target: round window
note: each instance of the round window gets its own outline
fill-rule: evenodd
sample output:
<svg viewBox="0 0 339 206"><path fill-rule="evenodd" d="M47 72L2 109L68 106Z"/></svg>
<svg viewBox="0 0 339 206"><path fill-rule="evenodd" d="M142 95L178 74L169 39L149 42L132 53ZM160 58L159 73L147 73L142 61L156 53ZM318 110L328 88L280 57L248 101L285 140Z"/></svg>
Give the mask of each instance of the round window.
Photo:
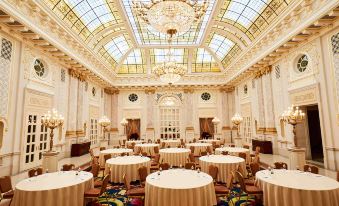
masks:
<svg viewBox="0 0 339 206"><path fill-rule="evenodd" d="M93 97L96 96L96 90L94 86L92 89L92 93Z"/></svg>
<svg viewBox="0 0 339 206"><path fill-rule="evenodd" d="M129 101L134 102L138 100L138 95L134 93L130 94L128 97Z"/></svg>
<svg viewBox="0 0 339 206"><path fill-rule="evenodd" d="M201 96L202 100L206 101L210 100L211 96L210 93L205 92L201 94Z"/></svg>
<svg viewBox="0 0 339 206"><path fill-rule="evenodd" d="M36 76L43 77L44 77L46 73L47 72L45 67L43 63L40 59L36 59L34 63L34 67L35 73L38 75Z"/></svg>
<svg viewBox="0 0 339 206"><path fill-rule="evenodd" d="M298 60L297 64L297 68L299 72L304 72L307 68L309 61L307 55L302 55Z"/></svg>

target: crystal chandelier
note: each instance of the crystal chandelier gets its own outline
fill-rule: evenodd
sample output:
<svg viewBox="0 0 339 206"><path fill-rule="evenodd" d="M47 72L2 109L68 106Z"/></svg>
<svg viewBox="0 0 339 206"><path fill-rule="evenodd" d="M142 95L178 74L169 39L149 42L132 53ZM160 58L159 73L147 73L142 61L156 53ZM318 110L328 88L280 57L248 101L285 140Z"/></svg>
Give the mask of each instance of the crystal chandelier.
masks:
<svg viewBox="0 0 339 206"><path fill-rule="evenodd" d="M185 32L189 30L193 22L199 21L205 14L209 4L209 0L150 0L150 3L143 2L143 0L133 0L133 8L137 15L142 19L148 24L157 30L162 33L166 33L172 35Z"/></svg>
<svg viewBox="0 0 339 206"><path fill-rule="evenodd" d="M154 66L152 71L155 74L159 77L161 81L165 83L172 84L180 80L183 75L185 75L186 71L186 67L180 64L176 63L176 62L173 56L173 52L171 49L171 47L169 47L169 51L167 55L167 61L166 59L164 63ZM171 44L171 41L169 41L169 44Z"/></svg>

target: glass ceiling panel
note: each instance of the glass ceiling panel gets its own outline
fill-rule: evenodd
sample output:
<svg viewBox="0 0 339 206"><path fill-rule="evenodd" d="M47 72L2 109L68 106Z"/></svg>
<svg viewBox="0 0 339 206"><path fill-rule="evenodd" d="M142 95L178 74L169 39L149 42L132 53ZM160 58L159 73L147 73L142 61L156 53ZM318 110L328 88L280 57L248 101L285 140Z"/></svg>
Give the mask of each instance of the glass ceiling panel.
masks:
<svg viewBox="0 0 339 206"><path fill-rule="evenodd" d="M124 56L129 49L130 47L124 35L122 35L114 38L105 45L103 47L99 52L100 53L107 59L109 57L113 58L113 60L118 63L122 56Z"/></svg>
<svg viewBox="0 0 339 206"><path fill-rule="evenodd" d="M134 0L122 0L123 5L126 11L129 21L138 44L151 45L166 45L168 44L166 36L156 31L148 25L141 19L134 14L132 2ZM173 44L182 45L192 45L200 43L208 21L210 18L213 7L215 0L209 0L209 6L207 10L205 15L199 23L195 23L191 26L190 30L185 33L178 33L173 40ZM139 0L146 3L152 0ZM199 2L203 2L205 0L198 0Z"/></svg>
<svg viewBox="0 0 339 206"><path fill-rule="evenodd" d="M225 57L233 46L235 45L234 42L233 42L227 38L218 34L214 34L209 44L209 46L216 54L220 60L224 59Z"/></svg>
<svg viewBox="0 0 339 206"><path fill-rule="evenodd" d="M167 55L169 51L169 49L151 49L150 51L151 65L152 67L158 64L162 63L166 61ZM179 49L175 48L174 50L172 47L171 51L173 55L173 58L177 63L187 65L188 55L188 49Z"/></svg>
<svg viewBox="0 0 339 206"><path fill-rule="evenodd" d="M203 48L193 49L193 54L192 69L192 73L211 72L219 72L221 71L217 63L214 59L212 55L207 51Z"/></svg>
<svg viewBox="0 0 339 206"><path fill-rule="evenodd" d="M132 51L124 61L120 68L119 69L118 73L121 74L142 74L146 73L145 58L145 56L143 52L139 49L136 49Z"/></svg>
<svg viewBox="0 0 339 206"><path fill-rule="evenodd" d="M222 5L220 13L217 16L215 20L225 22L231 24L235 26L241 30L252 40L258 36L283 10L288 5L291 0L225 0L223 5Z"/></svg>
<svg viewBox="0 0 339 206"><path fill-rule="evenodd" d="M52 10L55 13L62 19L81 36L85 40L99 32L105 28L123 22L119 15L115 5L116 1L114 0L44 0L45 2Z"/></svg>

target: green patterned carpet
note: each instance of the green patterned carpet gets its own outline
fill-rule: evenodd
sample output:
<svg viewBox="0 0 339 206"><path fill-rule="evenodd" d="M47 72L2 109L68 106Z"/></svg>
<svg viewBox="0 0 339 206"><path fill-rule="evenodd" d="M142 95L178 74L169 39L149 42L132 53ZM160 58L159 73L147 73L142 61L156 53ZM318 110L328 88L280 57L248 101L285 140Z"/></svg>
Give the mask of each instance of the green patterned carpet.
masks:
<svg viewBox="0 0 339 206"><path fill-rule="evenodd" d="M103 194L99 199L100 204L97 202L87 204L87 206L97 206L101 205L110 206L121 206L126 205L127 197L126 199L124 187L120 186L110 186L106 193ZM242 195L242 196L238 202L238 195L239 190L236 188L231 191L233 191L233 195L228 199L224 198L220 198L219 197L217 206L227 206L231 205L240 206L246 205L260 206L261 204L256 203L254 197L250 197L247 202L247 205L246 203L246 195ZM127 205L130 206L142 206L143 204L143 199L139 198L132 198L134 199L130 199ZM233 200L233 204L231 203L231 199Z"/></svg>

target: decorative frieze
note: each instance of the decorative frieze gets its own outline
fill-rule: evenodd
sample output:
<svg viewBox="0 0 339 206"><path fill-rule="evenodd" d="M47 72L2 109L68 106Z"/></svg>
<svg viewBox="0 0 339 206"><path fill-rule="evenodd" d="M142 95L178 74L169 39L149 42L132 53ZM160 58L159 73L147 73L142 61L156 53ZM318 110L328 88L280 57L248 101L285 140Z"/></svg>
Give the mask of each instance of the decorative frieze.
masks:
<svg viewBox="0 0 339 206"><path fill-rule="evenodd" d="M84 82L86 81L87 75L83 73L80 71L73 69L69 69L69 75L72 77L79 79L79 81Z"/></svg>

